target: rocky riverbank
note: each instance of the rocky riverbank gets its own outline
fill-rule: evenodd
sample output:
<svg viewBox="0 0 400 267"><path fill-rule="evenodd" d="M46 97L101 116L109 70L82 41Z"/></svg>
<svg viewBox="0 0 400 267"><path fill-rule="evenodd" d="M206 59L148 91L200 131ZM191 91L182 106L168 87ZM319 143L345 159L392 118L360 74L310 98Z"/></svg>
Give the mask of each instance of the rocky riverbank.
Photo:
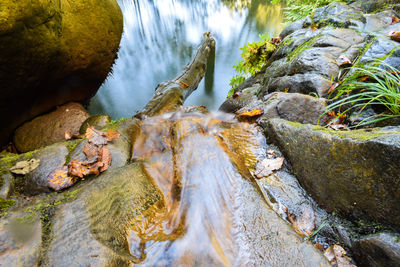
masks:
<svg viewBox="0 0 400 267"><path fill-rule="evenodd" d="M15 136L17 148L25 154L0 153L1 216L0 222L0 261L10 265L41 265L45 266L100 265L121 266L139 264L150 266L161 265L185 265L330 266L396 266L400 261L400 126L341 131L321 127L330 120L326 110L326 96L331 87L331 76L338 76L343 67L337 60L345 56L356 66L364 66L382 60L396 68L400 67L399 44L387 37L389 32L400 31L400 23L393 23L393 18L399 18L398 5L388 7L384 1L377 3L358 1L351 4L335 3L317 10L307 17L288 26L281 34L281 43L271 55L261 72L245 81L220 108L227 113L211 113L202 107L181 107L185 98L194 90L205 71L206 59L214 44L209 34L190 65L198 71L192 73L187 69L174 80L160 84L153 99L136 117L114 122L107 115L90 117L78 106L65 106L44 117L39 117L20 128ZM80 177L71 176L72 161L81 164L80 173L97 173ZM62 140L67 129L77 140ZM55 178L57 182L65 182L58 192L53 191ZM98 163L102 173L84 168ZM105 148L109 152L110 166L103 158ZM76 114L71 125L64 118L71 118L69 111ZM107 140L107 133L119 133L118 137ZM61 129L56 133L42 131L53 127ZM21 142L28 134L34 136L27 142ZM49 117L52 123L42 127ZM16 168L18 162L25 164Z"/></svg>

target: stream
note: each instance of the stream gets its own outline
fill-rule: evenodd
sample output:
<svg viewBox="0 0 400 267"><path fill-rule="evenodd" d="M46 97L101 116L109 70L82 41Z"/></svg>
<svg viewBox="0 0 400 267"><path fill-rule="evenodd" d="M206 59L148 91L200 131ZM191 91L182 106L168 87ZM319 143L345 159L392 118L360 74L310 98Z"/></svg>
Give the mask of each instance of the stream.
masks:
<svg viewBox="0 0 400 267"><path fill-rule="evenodd" d="M260 34L268 33L272 36L279 34L283 27L282 6L279 4L273 5L261 0L245 1L213 0L119 0L124 19L124 32L117 60L109 77L92 99L88 109L91 114L109 114L114 119L132 116L145 105L152 96L157 85L161 82L173 78L189 61L201 41L203 32L210 31L216 40L215 60L211 60L205 78L197 89L185 103L185 105L203 105L212 110L216 110L223 102L230 88L229 84L230 80L235 74L233 66L240 58L241 48L247 42L253 42L258 40Z"/></svg>

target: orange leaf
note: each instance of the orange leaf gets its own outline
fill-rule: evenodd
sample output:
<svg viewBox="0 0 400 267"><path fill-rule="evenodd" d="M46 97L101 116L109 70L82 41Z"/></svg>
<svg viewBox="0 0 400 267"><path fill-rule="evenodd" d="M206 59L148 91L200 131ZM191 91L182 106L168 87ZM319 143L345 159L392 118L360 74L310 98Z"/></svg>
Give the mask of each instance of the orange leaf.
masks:
<svg viewBox="0 0 400 267"><path fill-rule="evenodd" d="M281 37L279 36L280 37L275 37L271 39L270 43L273 44L279 44L281 41Z"/></svg>
<svg viewBox="0 0 400 267"><path fill-rule="evenodd" d="M264 113L262 109L256 109L251 111L242 113L236 116L237 119L239 120L243 120L255 118L260 116Z"/></svg>
<svg viewBox="0 0 400 267"><path fill-rule="evenodd" d="M72 160L68 165L68 175L75 176L81 178L82 178L87 175L90 174L89 168L81 162L80 162L76 160Z"/></svg>
<svg viewBox="0 0 400 267"><path fill-rule="evenodd" d="M184 88L188 88L189 86L190 85L182 81L178 80L179 85Z"/></svg>
<svg viewBox="0 0 400 267"><path fill-rule="evenodd" d="M319 28L317 26L313 25L312 27L311 25L312 32L314 32Z"/></svg>
<svg viewBox="0 0 400 267"><path fill-rule="evenodd" d="M400 33L398 30L397 32L393 31L389 33L389 35L390 39L395 41L400 42Z"/></svg>
<svg viewBox="0 0 400 267"><path fill-rule="evenodd" d="M333 83L327 93L329 94L333 92L339 85L339 83L334 83L334 85Z"/></svg>
<svg viewBox="0 0 400 267"><path fill-rule="evenodd" d="M393 25L399 22L399 18L395 16L392 16L392 23L391 21L390 25Z"/></svg>
<svg viewBox="0 0 400 267"><path fill-rule="evenodd" d="M68 173L68 168L69 167L65 166L61 169L59 169L54 171L49 175L49 179L46 185L56 191L58 191L69 187L76 183L77 179L76 177L69 176Z"/></svg>
<svg viewBox="0 0 400 267"><path fill-rule="evenodd" d="M89 142L87 142L83 148L82 151L86 158L87 159L85 163L89 164L97 162L97 161L99 157L99 152L97 146L94 145Z"/></svg>
<svg viewBox="0 0 400 267"><path fill-rule="evenodd" d="M120 133L118 131L114 130L108 130L106 134L107 139L108 141L112 141L119 138L120 137Z"/></svg>

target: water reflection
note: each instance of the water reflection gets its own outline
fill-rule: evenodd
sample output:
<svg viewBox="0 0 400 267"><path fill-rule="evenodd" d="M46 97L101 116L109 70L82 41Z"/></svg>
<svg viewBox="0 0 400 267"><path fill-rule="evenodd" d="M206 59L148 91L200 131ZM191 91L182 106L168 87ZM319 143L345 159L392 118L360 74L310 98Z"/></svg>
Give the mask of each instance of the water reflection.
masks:
<svg viewBox="0 0 400 267"><path fill-rule="evenodd" d="M216 109L223 102L229 89L229 80L234 74L233 66L240 55L240 48L244 43L257 40L260 33L270 32L272 36L277 34L281 31L282 11L280 5L271 5L265 0L240 0L235 1L221 0L122 0L118 1L124 14L124 33L118 59L112 73L92 100L88 110L93 114L104 113L110 114L114 119L131 116L145 105L152 95L157 84L165 80L172 79L188 62L201 41L202 33L211 30L217 42L215 61L211 60L205 79L199 87L187 101L186 105L204 105L211 109Z"/></svg>

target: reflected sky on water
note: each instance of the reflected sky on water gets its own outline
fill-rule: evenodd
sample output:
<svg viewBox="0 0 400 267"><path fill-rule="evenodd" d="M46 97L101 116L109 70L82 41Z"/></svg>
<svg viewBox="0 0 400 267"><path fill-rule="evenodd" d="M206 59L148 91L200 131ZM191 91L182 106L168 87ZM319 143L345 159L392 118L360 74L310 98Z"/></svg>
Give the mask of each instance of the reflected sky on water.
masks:
<svg viewBox="0 0 400 267"><path fill-rule="evenodd" d="M124 16L124 32L118 57L112 73L91 101L89 111L94 114L106 113L111 115L113 119L132 116L145 105L152 96L157 85L163 81L173 79L191 59L201 41L203 32L210 31L216 40L215 60L210 61L205 79L201 82L197 90L188 99L184 105L204 105L211 110L216 110L222 104L230 88L229 81L235 73L233 66L240 57L240 49L247 42L258 41L259 35L267 32L272 36L277 36L282 29L282 7L278 5L271 5L267 0L239 0L235 1L223 0L118 0Z"/></svg>

